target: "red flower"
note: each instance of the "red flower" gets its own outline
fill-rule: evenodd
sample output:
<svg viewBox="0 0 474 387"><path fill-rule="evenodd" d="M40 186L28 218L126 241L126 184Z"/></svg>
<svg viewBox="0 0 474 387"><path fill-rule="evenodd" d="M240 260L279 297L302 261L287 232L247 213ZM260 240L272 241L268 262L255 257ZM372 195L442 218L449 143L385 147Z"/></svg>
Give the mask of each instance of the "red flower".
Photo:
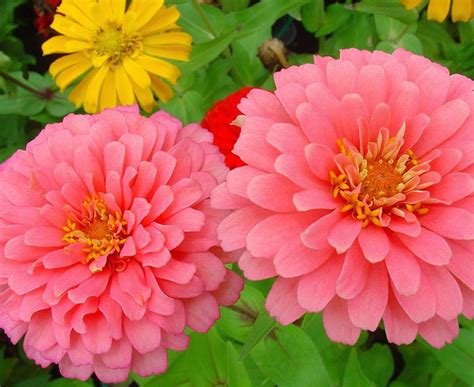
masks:
<svg viewBox="0 0 474 387"><path fill-rule="evenodd" d="M39 35L42 35L43 38L47 38L51 35L51 31L50 26L53 21L54 17L54 13L56 12L56 8L61 4L61 0L36 0L34 3L34 11L36 16L35 21L35 27Z"/></svg>
<svg viewBox="0 0 474 387"><path fill-rule="evenodd" d="M246 96L252 88L250 87L245 87L227 96L224 100L217 101L214 105L207 113L201 124L205 128L214 134L214 143L225 156L225 164L232 169L246 164L238 157L232 153L232 149L240 134L240 127L231 124L241 113L237 106L242 98Z"/></svg>

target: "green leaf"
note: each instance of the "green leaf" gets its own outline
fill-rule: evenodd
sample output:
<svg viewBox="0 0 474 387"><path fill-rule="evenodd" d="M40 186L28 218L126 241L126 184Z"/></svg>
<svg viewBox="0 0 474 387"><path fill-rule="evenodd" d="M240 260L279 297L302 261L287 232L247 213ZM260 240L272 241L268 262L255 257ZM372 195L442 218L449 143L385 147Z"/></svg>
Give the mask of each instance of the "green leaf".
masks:
<svg viewBox="0 0 474 387"><path fill-rule="evenodd" d="M226 13L238 11L247 8L250 2L250 0L218 0L221 5L224 12Z"/></svg>
<svg viewBox="0 0 474 387"><path fill-rule="evenodd" d="M415 22L418 18L418 12L414 9L408 11L401 2L393 0L364 0L360 2L355 4L355 9L360 12L368 13L376 15L383 15L392 17L401 21L408 24Z"/></svg>
<svg viewBox="0 0 474 387"><path fill-rule="evenodd" d="M56 117L63 117L68 114L76 110L75 106L68 100L60 95L55 95L51 100L46 103L46 110L51 116Z"/></svg>
<svg viewBox="0 0 474 387"><path fill-rule="evenodd" d="M32 94L18 90L15 96L9 96L4 94L0 96L0 115L13 114L17 114L27 116L35 115L42 111L45 107L46 101L41 99L36 96Z"/></svg>
<svg viewBox="0 0 474 387"><path fill-rule="evenodd" d="M240 353L240 359L244 358L253 350L256 345L260 342L273 330L276 325L276 321L268 315L268 313L262 308L256 320L244 342L243 346Z"/></svg>
<svg viewBox="0 0 474 387"><path fill-rule="evenodd" d="M5 385L9 378L12 372L14 367L18 360L14 358L0 358L0 385Z"/></svg>
<svg viewBox="0 0 474 387"><path fill-rule="evenodd" d="M59 379L55 379L51 381L46 384L46 387L91 387L94 385L91 379L85 382L78 380L74 379L70 379L60 378Z"/></svg>
<svg viewBox="0 0 474 387"><path fill-rule="evenodd" d="M200 5L201 10L202 10L211 26L213 33L210 31L206 22L196 10L193 4L188 0L187 0L181 4L177 5L181 15L178 24L182 26L185 31L192 35L194 44L198 44L214 40L215 36L213 32L218 36L222 33L226 25L225 16L221 10L215 7L205 4Z"/></svg>
<svg viewBox="0 0 474 387"><path fill-rule="evenodd" d="M303 330L294 325L289 325L284 327L278 326L274 331L263 340L259 342L252 352L252 358L266 376L271 379L274 383L281 387L288 386L330 386L332 384L325 366L322 360L319 352L309 337L305 334Z"/></svg>
<svg viewBox="0 0 474 387"><path fill-rule="evenodd" d="M385 51L383 52L392 53L397 47L397 45L395 43L387 41L383 41L379 43L378 43L376 47L376 50Z"/></svg>
<svg viewBox="0 0 474 387"><path fill-rule="evenodd" d="M332 33L337 30L346 23L351 16L352 13L345 7L342 4L336 3L329 6L328 5L322 26L318 29L316 33L316 37L321 37Z"/></svg>
<svg viewBox="0 0 474 387"><path fill-rule="evenodd" d="M275 21L293 9L298 8L310 1L308 0L263 0L244 10L226 15L226 22L228 30L237 29L239 38L249 35L260 29L274 25Z"/></svg>
<svg viewBox="0 0 474 387"><path fill-rule="evenodd" d="M455 386L459 384L456 375L447 369L441 366L436 371L432 377L431 381L430 382L430 387L440 387Z"/></svg>
<svg viewBox="0 0 474 387"><path fill-rule="evenodd" d="M337 385L341 385L347 359L349 355L350 348L349 346L334 342L328 338L323 325L322 314L306 314L304 318L302 327L305 332L312 340L318 349L325 364L329 375L332 381Z"/></svg>
<svg viewBox="0 0 474 387"><path fill-rule="evenodd" d="M374 344L370 349L361 351L359 353L359 360L362 369L367 376L379 386L383 386L387 385L394 371L394 364L392 355L390 349L387 345Z"/></svg>
<svg viewBox="0 0 474 387"><path fill-rule="evenodd" d="M181 63L180 67L183 73L192 72L198 70L212 61L228 47L230 43L235 37L237 34L236 30L222 35L217 38L207 42L195 45L193 47L191 54L190 61L182 64Z"/></svg>
<svg viewBox="0 0 474 387"><path fill-rule="evenodd" d="M461 327L459 335L453 342L451 345L447 345L440 349L436 349L426 344L425 344L439 361L448 369L456 375L460 379L471 386L474 381L474 331L462 328Z"/></svg>
<svg viewBox="0 0 474 387"><path fill-rule="evenodd" d="M363 372L360 366L356 350L355 348L352 348L346 366L343 383L343 387L370 387L374 385L367 377Z"/></svg>
<svg viewBox="0 0 474 387"><path fill-rule="evenodd" d="M408 25L394 18L383 15L374 15L374 19L377 32L381 40L388 40L393 42L397 42L406 31L407 33Z"/></svg>
<svg viewBox="0 0 474 387"><path fill-rule="evenodd" d="M415 35L411 33L405 33L399 41L398 44L399 47L402 47L414 53L419 55L423 54L423 48L420 39Z"/></svg>
<svg viewBox="0 0 474 387"><path fill-rule="evenodd" d="M221 317L217 322L217 328L231 338L239 342L243 343L249 334L252 327L255 322L260 310L263 309L264 299L263 295L257 290L250 285L246 285L244 289L241 293L240 299L233 306L225 308L221 308Z"/></svg>
<svg viewBox="0 0 474 387"><path fill-rule="evenodd" d="M186 124L194 122L200 122L204 116L205 112L202 106L202 95L196 91L192 90L186 92L180 96L179 95L175 97L166 103L162 103L161 107L165 110L179 118L182 122Z"/></svg>
<svg viewBox="0 0 474 387"><path fill-rule="evenodd" d="M306 4L301 7L301 14L302 22L306 30L310 32L314 32L321 27L324 22L324 17L325 13L324 8L324 0L312 0L307 4Z"/></svg>

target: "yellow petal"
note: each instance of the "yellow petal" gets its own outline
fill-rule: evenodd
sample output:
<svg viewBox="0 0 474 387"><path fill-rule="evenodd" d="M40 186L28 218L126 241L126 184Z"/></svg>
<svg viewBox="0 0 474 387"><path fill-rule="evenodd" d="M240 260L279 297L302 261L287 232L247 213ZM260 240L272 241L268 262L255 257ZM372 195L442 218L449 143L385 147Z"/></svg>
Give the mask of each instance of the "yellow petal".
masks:
<svg viewBox="0 0 474 387"><path fill-rule="evenodd" d="M71 53L79 51L86 50L92 48L91 43L89 42L74 39L64 36L55 36L46 41L42 46L43 55L48 55L54 53Z"/></svg>
<svg viewBox="0 0 474 387"><path fill-rule="evenodd" d="M135 103L135 99L132 86L129 78L125 72L125 70L120 66L114 70L115 76L115 85L119 101L123 105L131 105Z"/></svg>
<svg viewBox="0 0 474 387"><path fill-rule="evenodd" d="M129 77L133 80L142 88L150 88L151 82L148 73L144 70L142 66L138 65L135 61L127 57L125 57L123 61L123 66L125 70Z"/></svg>
<svg viewBox="0 0 474 387"><path fill-rule="evenodd" d="M136 62L140 65L147 71L153 74L158 75L168 80L175 84L180 74L179 69L174 65L170 63L160 59L144 55L136 57Z"/></svg>
<svg viewBox="0 0 474 387"><path fill-rule="evenodd" d="M150 21L139 30L142 35L147 35L173 27L175 22L179 19L180 15L178 9L174 6L167 8L163 7L160 11L156 13Z"/></svg>
<svg viewBox="0 0 474 387"><path fill-rule="evenodd" d="M143 3L139 6L133 7L133 3L136 3L136 0L132 2L132 6L131 11L136 13L135 21L133 25L133 30L137 31L146 24L150 21L150 20L161 8L163 6L164 0L146 0L141 2ZM127 14L124 19L127 20Z"/></svg>
<svg viewBox="0 0 474 387"><path fill-rule="evenodd" d="M402 4L409 10L410 10L418 6L422 1L423 0L401 0Z"/></svg>
<svg viewBox="0 0 474 387"><path fill-rule="evenodd" d="M115 87L115 75L113 71L109 71L106 76L104 80L100 96L100 112L106 108L111 108L117 106L117 97Z"/></svg>
<svg viewBox="0 0 474 387"><path fill-rule="evenodd" d="M154 35L146 36L143 40L143 44L148 46L163 45L170 44L174 44L191 45L192 41L192 37L188 34L183 32L168 32L166 33L162 33Z"/></svg>
<svg viewBox="0 0 474 387"><path fill-rule="evenodd" d="M452 21L455 22L466 22L470 20L472 11L472 0L453 0L452 10L451 13Z"/></svg>
<svg viewBox="0 0 474 387"><path fill-rule="evenodd" d="M63 15L56 14L52 23L50 27L61 34L80 40L86 40L86 41L90 40L92 36L92 32L80 25L73 21L73 19L64 17Z"/></svg>
<svg viewBox="0 0 474 387"><path fill-rule="evenodd" d="M101 5L108 16L112 20L120 24L123 22L125 12L126 4L126 0L99 0L99 4Z"/></svg>
<svg viewBox="0 0 474 387"><path fill-rule="evenodd" d="M141 107L147 112L150 112L152 109L156 104L155 99L154 101L153 95L149 87L145 88L140 87L137 83L135 83L132 78L132 84L133 90Z"/></svg>
<svg viewBox="0 0 474 387"><path fill-rule="evenodd" d="M171 88L162 80L159 77L155 75L151 74L150 76L152 84L152 89L155 94L161 101L166 102L173 97L173 92Z"/></svg>
<svg viewBox="0 0 474 387"><path fill-rule="evenodd" d="M81 106L84 102L85 96L89 85L92 80L95 76L98 71L98 69L94 69L85 77L78 84L69 95L69 99L75 104L77 108Z"/></svg>
<svg viewBox="0 0 474 387"><path fill-rule="evenodd" d="M80 62L68 68L63 71L57 76L55 80L56 84L60 87L62 93L67 86L68 86L76 79L87 71L92 67L91 63L87 61L83 61L85 62Z"/></svg>
<svg viewBox="0 0 474 387"><path fill-rule="evenodd" d="M173 45L165 45L161 46L154 47L144 46L144 53L150 55L164 58L184 61L188 61L191 50L191 46Z"/></svg>
<svg viewBox="0 0 474 387"><path fill-rule="evenodd" d="M95 76L92 80L89 85L85 96L84 105L84 110L88 113L97 113L99 106L99 101L100 93L104 80L107 75L109 71L108 67L104 66L104 67L99 68Z"/></svg>
<svg viewBox="0 0 474 387"><path fill-rule="evenodd" d="M88 10L91 4L90 2L78 2L76 3L68 1L69 2L63 1L57 9L57 13L58 12L67 16L74 19L77 23L94 32L97 29L98 25L94 20L94 19L89 16L90 14Z"/></svg>
<svg viewBox="0 0 474 387"><path fill-rule="evenodd" d="M81 62L90 61L82 52L66 55L54 61L50 66L49 71L53 78L62 71L69 67Z"/></svg>
<svg viewBox="0 0 474 387"><path fill-rule="evenodd" d="M450 0L431 0L429 1L428 12L428 19L430 20L434 20L439 22L443 22L446 18L449 12L450 4Z"/></svg>

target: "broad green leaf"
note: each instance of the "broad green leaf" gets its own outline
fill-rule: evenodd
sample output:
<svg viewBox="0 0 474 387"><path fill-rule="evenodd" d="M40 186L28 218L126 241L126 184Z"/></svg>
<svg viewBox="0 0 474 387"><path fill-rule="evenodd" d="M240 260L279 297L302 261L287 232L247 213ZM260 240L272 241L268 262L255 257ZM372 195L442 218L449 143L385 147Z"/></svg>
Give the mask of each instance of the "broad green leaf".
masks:
<svg viewBox="0 0 474 387"><path fill-rule="evenodd" d="M24 91L18 90L15 96L9 96L4 94L0 96L0 115L13 114L17 114L27 116L31 116L37 114L42 111L45 107L46 101L40 99L36 96L32 94L28 94Z"/></svg>
<svg viewBox="0 0 474 387"><path fill-rule="evenodd" d="M73 379L69 379L61 378L59 379L55 379L51 381L46 384L46 387L93 387L94 385L91 379L85 382L79 380Z"/></svg>
<svg viewBox="0 0 474 387"><path fill-rule="evenodd" d="M228 386L243 387L250 387L251 385L250 379L242 361L239 359L238 354L232 343L226 341L226 351L227 361L226 380Z"/></svg>
<svg viewBox="0 0 474 387"><path fill-rule="evenodd" d="M310 1L308 0L263 0L244 10L231 13L226 15L227 29L232 30L237 29L239 38L246 36L253 33L257 30L271 26L275 23L275 21L293 9L298 8Z"/></svg>
<svg viewBox="0 0 474 387"><path fill-rule="evenodd" d="M219 0L220 5L221 4L222 8L225 13L233 12L242 10L248 7L250 0Z"/></svg>
<svg viewBox="0 0 474 387"><path fill-rule="evenodd" d="M68 100L64 97L60 95L55 95L55 97L46 103L46 111L54 117L63 117L68 114L76 110L75 106Z"/></svg>
<svg viewBox="0 0 474 387"><path fill-rule="evenodd" d="M320 354L315 345L302 329L294 325L279 326L269 335L263 340L261 340L251 353L252 358L266 376L280 387L289 386L330 386L332 383Z"/></svg>
<svg viewBox="0 0 474 387"><path fill-rule="evenodd" d="M456 375L444 367L440 366L433 375L430 383L430 387L439 387L456 386L460 386L461 384Z"/></svg>
<svg viewBox="0 0 474 387"><path fill-rule="evenodd" d="M415 35L411 33L405 33L401 38L398 43L398 46L406 49L414 53L419 55L423 54L423 48L419 38Z"/></svg>
<svg viewBox="0 0 474 387"><path fill-rule="evenodd" d="M200 8L204 14L206 19L204 19L194 6L190 0L187 0L177 5L181 15L177 23L188 33L192 35L194 44L198 44L214 40L217 36L221 35L226 25L225 16L219 8L205 4L200 5ZM207 22L210 24L212 31L210 29Z"/></svg>
<svg viewBox="0 0 474 387"><path fill-rule="evenodd" d="M390 349L387 345L375 344L369 349L359 351L358 355L360 364L363 371L367 376L379 386L383 386L387 385L394 371L394 364L392 355Z"/></svg>
<svg viewBox="0 0 474 387"><path fill-rule="evenodd" d="M255 322L260 310L263 309L264 299L263 295L257 290L250 285L246 285L244 289L241 293L240 299L232 307L221 308L221 317L217 322L217 328L231 338L239 342L243 343L248 335L252 327Z"/></svg>
<svg viewBox="0 0 474 387"><path fill-rule="evenodd" d="M377 32L381 40L388 40L393 42L397 42L405 32L406 32L410 26L392 17L387 16L383 15L374 15L374 19Z"/></svg>
<svg viewBox="0 0 474 387"><path fill-rule="evenodd" d="M330 34L337 30L347 22L353 13L341 4L335 3L327 7L324 19L320 28L316 32L316 37L321 37Z"/></svg>
<svg viewBox="0 0 474 387"><path fill-rule="evenodd" d="M240 359L244 358L253 350L256 345L260 342L273 330L277 323L274 319L269 316L267 312L262 308L256 320L244 342L243 346L240 353Z"/></svg>
<svg viewBox="0 0 474 387"><path fill-rule="evenodd" d="M328 338L323 325L322 314L315 314L306 314L304 318L302 327L305 332L312 340L318 349L325 364L329 375L332 381L337 385L342 385L342 379L344 374L345 366L350 350L350 346L334 342Z"/></svg>
<svg viewBox="0 0 474 387"><path fill-rule="evenodd" d="M345 370L343 383L343 387L369 387L373 386L373 384L364 373L361 368L359 362L356 349L352 347L346 366Z"/></svg>
<svg viewBox="0 0 474 387"><path fill-rule="evenodd" d="M376 15L383 15L392 17L397 19L407 24L415 22L418 18L418 14L415 9L407 10L401 2L392 0L364 0L360 2L355 4L355 9L360 12L368 13Z"/></svg>
<svg viewBox="0 0 474 387"><path fill-rule="evenodd" d="M453 342L454 343L446 345L441 349L436 349L426 344L425 344L439 361L448 369L456 375L461 380L470 385L474 384L474 332L467 329L461 328L459 335Z"/></svg>
<svg viewBox="0 0 474 387"><path fill-rule="evenodd" d="M378 43L376 47L377 50L383 51L388 53L392 53L397 47L397 45L392 42L387 41L383 41L379 43Z"/></svg>
<svg viewBox="0 0 474 387"><path fill-rule="evenodd" d="M166 103L162 103L161 107L165 110L179 118L183 123L187 124L193 122L200 122L204 116L205 112L202 106L202 98L201 94L193 90L185 92L182 96L176 96L172 99Z"/></svg>
<svg viewBox="0 0 474 387"><path fill-rule="evenodd" d="M314 32L320 27L321 27L324 21L324 0L312 0L307 4L306 4L301 7L301 16L302 22L305 28L310 32Z"/></svg>
<svg viewBox="0 0 474 387"><path fill-rule="evenodd" d="M195 71L201 68L206 65L212 61L224 51L237 34L236 30L222 35L217 38L207 42L195 45L192 50L191 54L190 61L180 65L181 71L184 73L190 73Z"/></svg>
<svg viewBox="0 0 474 387"><path fill-rule="evenodd" d="M12 372L14 367L18 360L15 358L1 358L0 356L0 385L6 385L6 383Z"/></svg>

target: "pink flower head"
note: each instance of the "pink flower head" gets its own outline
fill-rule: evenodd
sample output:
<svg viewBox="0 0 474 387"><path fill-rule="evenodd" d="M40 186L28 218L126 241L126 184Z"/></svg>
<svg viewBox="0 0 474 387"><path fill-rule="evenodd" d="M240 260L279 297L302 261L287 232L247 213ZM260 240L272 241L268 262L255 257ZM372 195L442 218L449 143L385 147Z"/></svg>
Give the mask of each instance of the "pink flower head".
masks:
<svg viewBox="0 0 474 387"><path fill-rule="evenodd" d="M460 75L450 76L446 68L403 50L397 50L393 55L349 49L341 51L341 58L315 57L314 63L287 69L275 74L276 92L252 90L239 106L245 117L240 137L233 150L248 165L232 170L224 183L217 187L211 196L214 208L235 210L217 227L223 250L245 249L238 262L246 277L253 281L278 276L266 300L266 308L281 324L289 324L308 312L323 312L324 326L329 337L336 341L354 345L362 329L374 331L382 320L389 341L399 344L412 342L418 333L437 348L451 341L458 333L457 315L474 316L474 178L474 104L473 81Z"/></svg>
<svg viewBox="0 0 474 387"><path fill-rule="evenodd" d="M210 209L209 198L211 190L224 179L227 170L209 132L194 124L182 127L180 121L161 111L147 119L139 115L137 107L109 110L97 115L68 115L62 123L50 125L0 172L0 325L15 344L25 333L24 346L26 354L42 366L58 363L63 376L85 380L94 372L103 382L116 382L126 380L131 370L142 376L164 372L167 367L166 349L184 350L189 340L183 333L185 326L201 333L207 331L219 316L219 305L231 305L238 297L243 282L238 276L225 268L223 260L216 256L218 242L216 228L226 211Z"/></svg>

